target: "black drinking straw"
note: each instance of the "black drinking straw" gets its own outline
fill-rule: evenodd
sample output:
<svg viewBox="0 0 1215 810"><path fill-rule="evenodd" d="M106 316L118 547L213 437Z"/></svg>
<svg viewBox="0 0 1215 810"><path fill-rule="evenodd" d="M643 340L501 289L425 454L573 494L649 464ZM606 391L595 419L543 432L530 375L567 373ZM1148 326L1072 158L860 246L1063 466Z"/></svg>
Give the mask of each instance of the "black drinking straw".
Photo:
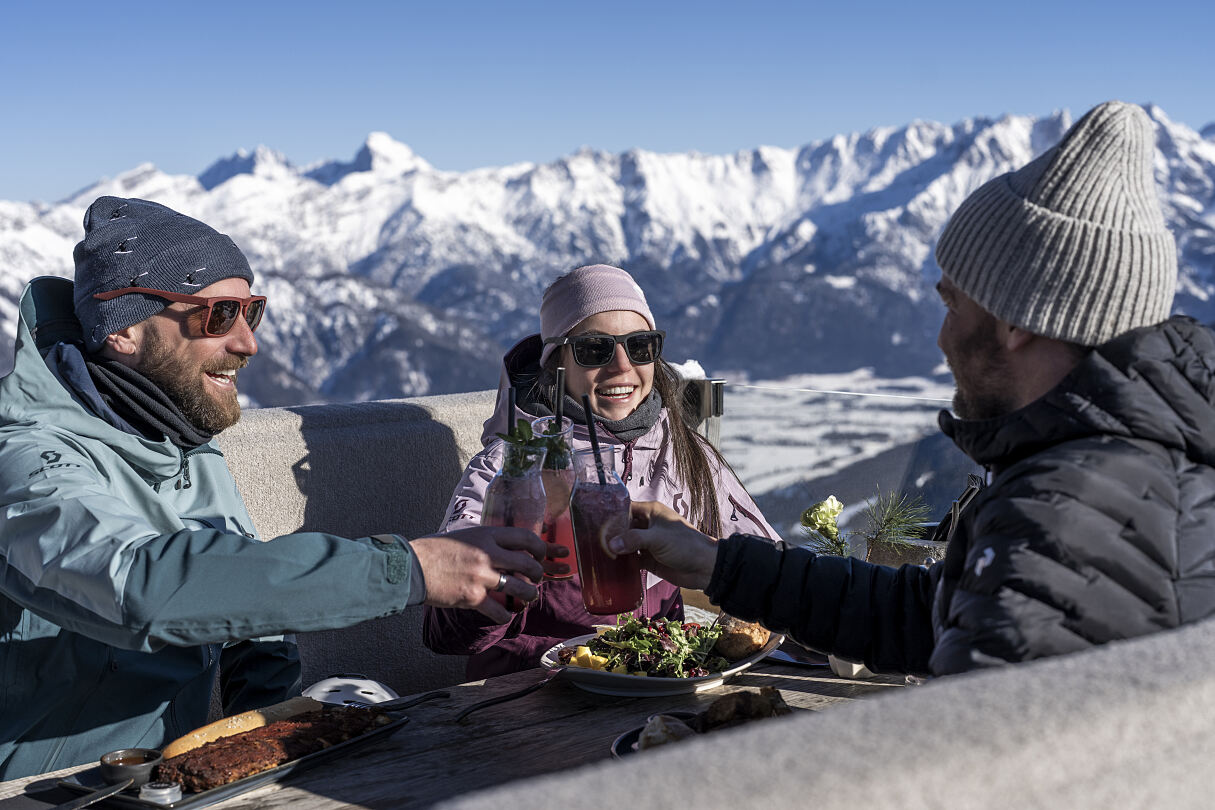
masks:
<svg viewBox="0 0 1215 810"><path fill-rule="evenodd" d="M514 386L508 387L508 418L507 433L513 436L516 429L516 413L517 392Z"/></svg>
<svg viewBox="0 0 1215 810"><path fill-rule="evenodd" d="M600 450L596 432L593 421L593 417L588 394L583 394L582 398L582 402L586 418L586 422L589 432L599 482L602 487L607 485L603 463L600 454Z"/></svg>
<svg viewBox="0 0 1215 810"><path fill-rule="evenodd" d="M554 409L555 415L556 433L560 433L563 427L563 408L565 392L565 367L559 366L556 371L556 382L555 405Z"/></svg>

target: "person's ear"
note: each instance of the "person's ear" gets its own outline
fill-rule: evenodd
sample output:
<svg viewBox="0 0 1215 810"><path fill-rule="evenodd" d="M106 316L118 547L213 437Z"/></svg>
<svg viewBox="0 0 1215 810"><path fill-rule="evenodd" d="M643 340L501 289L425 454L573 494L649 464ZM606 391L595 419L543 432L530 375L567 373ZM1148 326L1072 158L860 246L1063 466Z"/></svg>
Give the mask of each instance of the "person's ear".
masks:
<svg viewBox="0 0 1215 810"><path fill-rule="evenodd" d="M1010 351L1017 351L1022 349L1029 345L1037 336L1032 333L1021 328L1001 321L999 329L1003 344L1006 350Z"/></svg>
<svg viewBox="0 0 1215 810"><path fill-rule="evenodd" d="M140 338L140 332L136 325L123 328L107 336L102 349L103 354L119 361L126 359L137 359L141 343Z"/></svg>

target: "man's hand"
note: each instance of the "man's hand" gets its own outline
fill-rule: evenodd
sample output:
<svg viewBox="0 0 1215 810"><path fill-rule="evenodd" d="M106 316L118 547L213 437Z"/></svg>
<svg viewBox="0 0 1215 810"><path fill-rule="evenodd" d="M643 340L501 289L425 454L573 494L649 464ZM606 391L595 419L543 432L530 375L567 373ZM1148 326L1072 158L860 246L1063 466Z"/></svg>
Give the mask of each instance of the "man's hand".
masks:
<svg viewBox="0 0 1215 810"><path fill-rule="evenodd" d="M640 550L642 554L642 566L676 585L701 590L708 586L716 562L717 540L703 534L665 505L655 502L633 502L631 510L631 528L622 535L607 540L607 551L613 555Z"/></svg>
<svg viewBox="0 0 1215 810"><path fill-rule="evenodd" d="M544 573L561 574L569 572L568 564L549 559L569 554L564 547L546 543L527 529L482 526L457 530L448 534L422 537L409 542L424 573L427 595L426 604L437 607L476 609L500 624L510 621L513 614L488 595L499 583L502 574L508 574L502 592L525 602L534 600L538 594L535 583L540 581Z"/></svg>

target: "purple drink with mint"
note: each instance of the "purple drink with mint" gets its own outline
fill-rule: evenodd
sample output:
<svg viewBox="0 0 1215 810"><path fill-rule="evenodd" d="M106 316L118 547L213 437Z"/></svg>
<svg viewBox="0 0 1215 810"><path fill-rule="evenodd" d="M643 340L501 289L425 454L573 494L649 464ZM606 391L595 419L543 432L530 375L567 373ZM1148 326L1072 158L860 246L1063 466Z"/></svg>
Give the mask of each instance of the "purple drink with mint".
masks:
<svg viewBox="0 0 1215 810"><path fill-rule="evenodd" d="M570 509L584 604L589 613L603 615L631 612L641 604L643 592L639 553L634 552L613 558L604 549L605 540L628 530L630 519L630 495L615 471L616 446L605 446L600 449L598 465L593 449L575 453L575 482Z"/></svg>

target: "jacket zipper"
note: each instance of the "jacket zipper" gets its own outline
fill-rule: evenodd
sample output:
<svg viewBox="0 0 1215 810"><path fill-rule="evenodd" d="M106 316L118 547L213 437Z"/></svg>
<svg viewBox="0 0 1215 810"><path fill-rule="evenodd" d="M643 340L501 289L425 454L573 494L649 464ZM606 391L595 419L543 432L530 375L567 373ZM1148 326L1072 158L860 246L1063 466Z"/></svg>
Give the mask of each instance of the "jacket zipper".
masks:
<svg viewBox="0 0 1215 810"><path fill-rule="evenodd" d="M192 485L189 460L190 456L201 454L214 454L223 457L221 452L207 445L202 445L188 450L179 450L181 454L181 464L178 474L181 478L175 483L174 488L178 490L190 489Z"/></svg>
<svg viewBox="0 0 1215 810"><path fill-rule="evenodd" d="M758 531L762 533L766 539L772 539L764 527L763 522L739 504L733 495L729 495L728 500L735 510L751 521Z"/></svg>
<svg viewBox="0 0 1215 810"><path fill-rule="evenodd" d="M624 443L622 455L622 480L626 485L630 482L632 477L633 455L633 450L636 439Z"/></svg>

